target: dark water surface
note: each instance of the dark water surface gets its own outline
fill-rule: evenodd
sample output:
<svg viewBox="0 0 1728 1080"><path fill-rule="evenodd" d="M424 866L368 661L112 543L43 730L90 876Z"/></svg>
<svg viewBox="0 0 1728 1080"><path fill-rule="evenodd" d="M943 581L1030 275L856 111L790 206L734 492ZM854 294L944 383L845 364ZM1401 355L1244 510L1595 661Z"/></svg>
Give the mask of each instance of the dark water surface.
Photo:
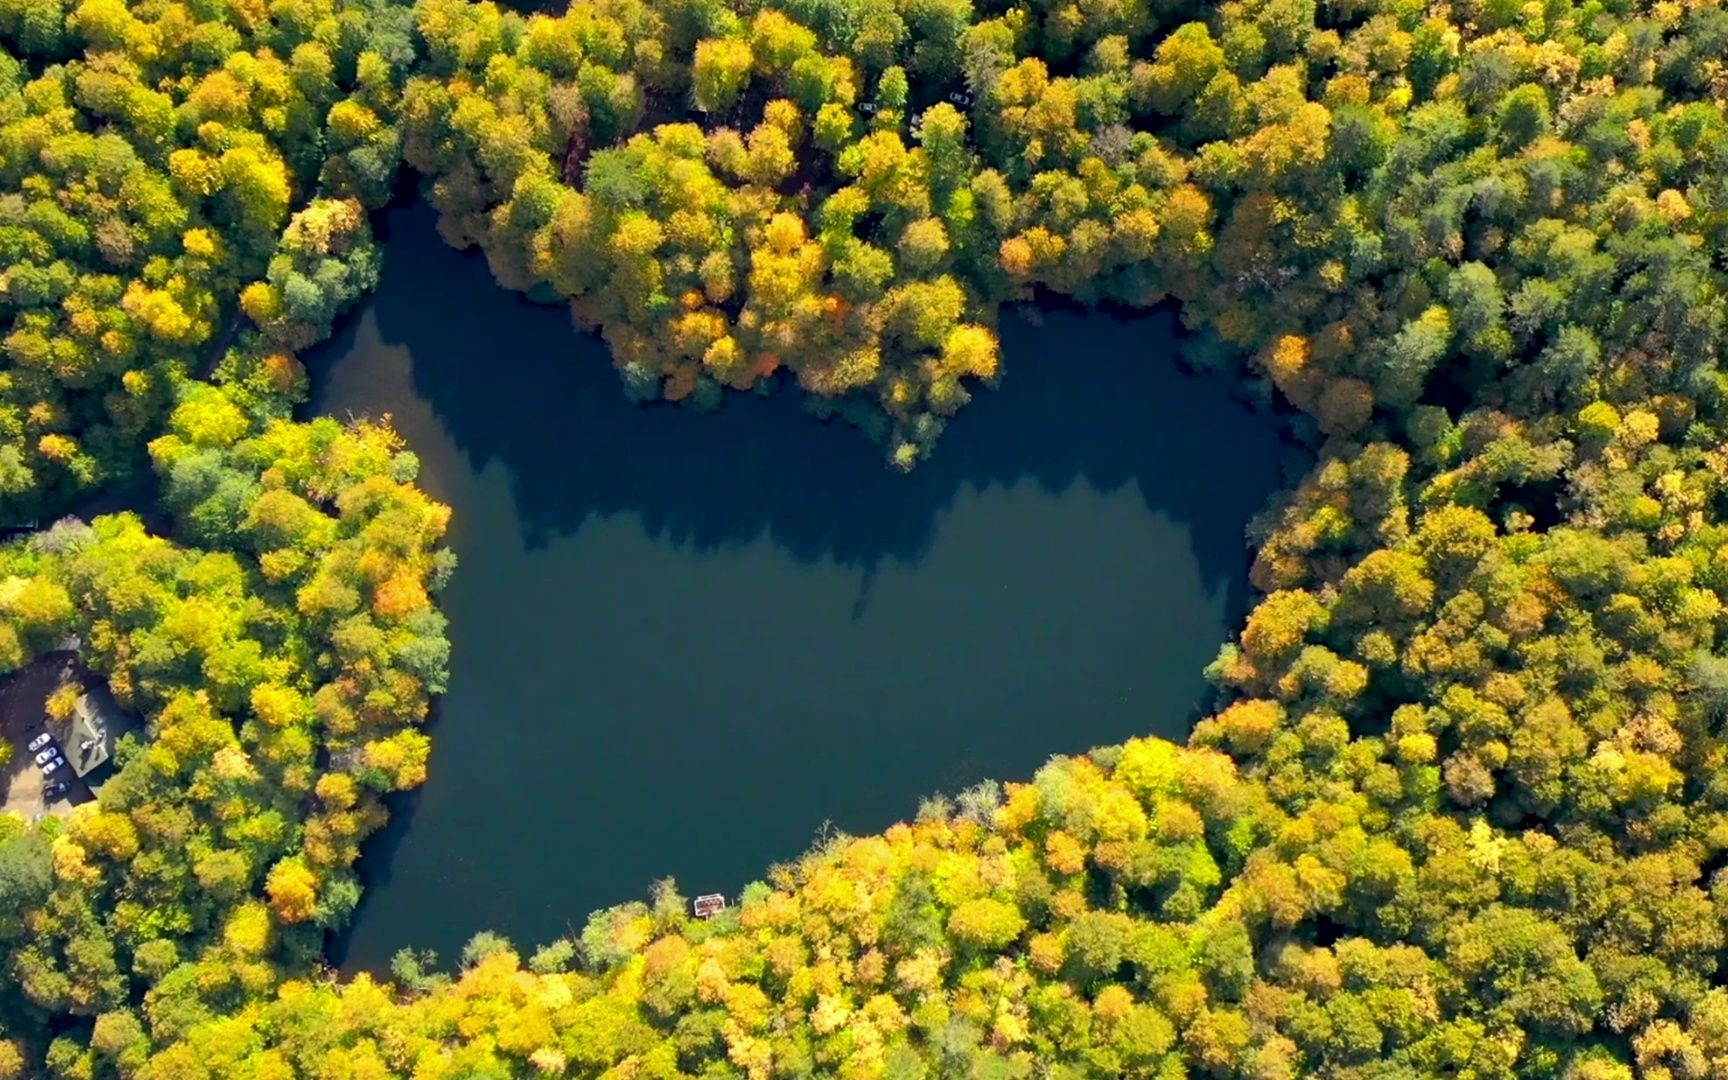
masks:
<svg viewBox="0 0 1728 1080"><path fill-rule="evenodd" d="M994 778L1025 778L1050 756L1149 732L1181 739L1206 691L1201 671L1238 620L1246 598L1244 524L1278 484L1280 451L1272 420L1234 403L1225 384L1178 373L1173 319L1051 313L1039 324L1004 322L1004 388L980 394L952 424L933 458L905 477L884 469L880 450L853 429L804 416L794 394L732 398L715 414L628 403L600 342L573 332L563 309L528 306L494 285L482 258L458 256L436 240L430 210L416 205L391 215L382 288L312 365L318 412L391 416L421 460L425 488L455 508L451 540L461 564L443 600L454 648L450 686L437 711L428 784L404 802L361 861L369 887L351 932L332 952L346 968L380 969L405 944L454 953L473 931L491 927L528 946L580 927L590 909L644 897L652 879L674 874L685 892L736 891L772 863L802 853L824 822L859 833L911 816L920 796Z"/></svg>

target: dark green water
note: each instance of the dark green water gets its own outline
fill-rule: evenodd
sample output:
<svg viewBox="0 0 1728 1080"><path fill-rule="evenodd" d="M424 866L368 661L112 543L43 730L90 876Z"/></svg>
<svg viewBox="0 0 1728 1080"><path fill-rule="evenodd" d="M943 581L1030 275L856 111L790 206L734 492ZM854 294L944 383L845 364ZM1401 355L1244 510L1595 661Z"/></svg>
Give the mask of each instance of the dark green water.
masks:
<svg viewBox="0 0 1728 1080"><path fill-rule="evenodd" d="M980 394L951 426L934 458L908 476L893 475L857 431L804 416L794 394L733 398L714 415L627 402L600 343L572 331L563 309L528 306L493 285L483 260L443 248L423 206L391 215L383 287L313 364L317 412L390 415L422 461L422 483L456 510L451 540L461 565L443 601L454 649L450 688L437 709L429 780L365 851L366 898L333 957L347 968L382 969L398 947L435 947L447 958L482 927L534 945L581 926L589 910L645 896L651 880L673 874L685 892L736 892L770 864L802 853L824 823L859 833L911 816L921 795L1028 776L1049 757L1147 732L1182 738L1206 692L1201 670L1239 620L1246 597L1244 526L1281 479L1273 421L1233 402L1224 383L1178 374L1174 320L1060 313L1004 324L1004 388Z"/></svg>

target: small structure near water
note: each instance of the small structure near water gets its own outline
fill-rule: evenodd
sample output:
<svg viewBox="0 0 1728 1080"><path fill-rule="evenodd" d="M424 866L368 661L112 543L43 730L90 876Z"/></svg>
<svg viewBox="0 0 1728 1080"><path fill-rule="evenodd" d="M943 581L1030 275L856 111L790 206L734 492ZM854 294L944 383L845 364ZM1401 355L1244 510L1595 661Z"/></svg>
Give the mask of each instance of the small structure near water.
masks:
<svg viewBox="0 0 1728 1080"><path fill-rule="evenodd" d="M118 705L105 688L97 688L80 695L74 707L70 729L66 742L66 756L75 775L82 779L112 758L114 743L118 735L133 726L133 721Z"/></svg>
<svg viewBox="0 0 1728 1080"><path fill-rule="evenodd" d="M693 912L696 918L707 919L724 910L727 906L725 898L722 894L705 894L696 897L693 903Z"/></svg>
<svg viewBox="0 0 1728 1080"><path fill-rule="evenodd" d="M0 676L0 738L10 745L10 753L0 767L0 810L16 811L29 820L45 814L67 814L73 805L90 801L99 787L113 774L112 760L118 738L141 727L141 719L119 706L100 677L83 666L76 651L80 643L75 638L17 670ZM58 752L62 763L46 771L34 758L43 747Z"/></svg>

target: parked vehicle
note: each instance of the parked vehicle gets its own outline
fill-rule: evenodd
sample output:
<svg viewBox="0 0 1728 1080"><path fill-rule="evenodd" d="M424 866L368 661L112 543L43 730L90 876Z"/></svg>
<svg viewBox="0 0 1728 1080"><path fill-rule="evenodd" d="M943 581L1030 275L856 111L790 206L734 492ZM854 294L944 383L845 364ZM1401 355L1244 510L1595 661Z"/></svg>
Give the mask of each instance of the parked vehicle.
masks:
<svg viewBox="0 0 1728 1080"><path fill-rule="evenodd" d="M67 781L54 781L45 785L43 789L43 796L45 800L55 800L64 797L69 793L71 786Z"/></svg>
<svg viewBox="0 0 1728 1080"><path fill-rule="evenodd" d="M60 756L58 750L54 746L50 745L40 750L36 755L34 760L38 764L43 764L55 757Z"/></svg>
<svg viewBox="0 0 1728 1080"><path fill-rule="evenodd" d="M31 740L28 744L27 749L33 752L38 750L50 744L53 740L52 735L47 732L43 732Z"/></svg>
<svg viewBox="0 0 1728 1080"><path fill-rule="evenodd" d="M56 770L65 765L65 761L63 757L56 756L50 761L45 763L41 763L39 767L44 776L52 775Z"/></svg>

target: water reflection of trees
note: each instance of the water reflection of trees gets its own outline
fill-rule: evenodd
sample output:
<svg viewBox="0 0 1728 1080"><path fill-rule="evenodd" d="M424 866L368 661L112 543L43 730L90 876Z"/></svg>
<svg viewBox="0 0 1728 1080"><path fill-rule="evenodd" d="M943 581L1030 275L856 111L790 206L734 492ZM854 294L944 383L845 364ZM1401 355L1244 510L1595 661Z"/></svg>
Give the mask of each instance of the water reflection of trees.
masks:
<svg viewBox="0 0 1728 1080"><path fill-rule="evenodd" d="M573 333L562 309L529 306L494 285L482 259L453 254L438 242L422 206L394 212L384 277L371 309L383 341L411 350L413 386L476 469L495 462L510 471L518 524L529 546L547 544L607 515L635 514L649 534L699 552L741 546L765 535L797 561L833 560L863 570L862 603L879 565L920 560L934 541L940 515L963 489L1030 481L1056 493L1082 482L1106 492L1136 484L1147 505L1184 527L1208 593L1224 588L1233 613L1245 602L1244 524L1278 482L1273 424L1233 403L1220 382L1181 377L1170 361L1173 327L1168 314L1127 323L1062 314L1008 331L1006 384L963 409L932 458L906 477L885 470L879 448L854 431L803 416L797 394L732 399L710 416L671 406L629 407L600 343ZM485 922L529 940L545 940L587 907L637 896L650 878L671 871L712 888L730 888L796 848L826 816L848 828L881 827L935 788L957 789L989 776L1026 775L1043 754L1146 729L1178 733L1201 681L1197 669L1218 627L1166 624L1160 611L1136 661L1111 671L1123 685L1090 685L1077 673L1073 703L1051 694L1051 679L1010 709L999 706L1025 682L991 655L938 676L911 660L893 691L867 692L881 672L864 660L819 671L775 671L790 696L746 692L745 680L696 663L626 711L618 688L643 670L596 672L571 698L570 671L540 653L506 676L510 694L471 680L449 702L464 718L436 735L433 794L396 800L389 826L365 846L367 886L354 938L331 942L335 960L379 967L397 944L440 944L426 935L467 933ZM537 845L478 844L455 824L468 814L512 820L546 812L532 792L572 792L557 808L556 858ZM400 930L391 921L436 887L448 917ZM834 679L821 724L798 705L799 682ZM536 726L520 717L568 716L610 693L612 706L584 722ZM527 897L503 911L489 907L489 886L467 881L508 880ZM535 748L508 771L508 791L493 783L497 757L531 739ZM353 326L313 361L315 384L329 385L320 367L353 348ZM423 808L436 853L405 842ZM621 821L609 815L652 789L654 808ZM696 710L725 737L689 739L690 714ZM474 636L495 632L496 607L470 613ZM1053 568L1051 581L1086 580L1093 567ZM994 706L964 683L980 677L996 681ZM1049 655L1052 667L1087 668L1073 656ZM1099 570L1120 569L1120 550L1100 557ZM977 619L994 610L992 597L976 597ZM367 407L419 412L383 398ZM1093 643L1124 631L1100 624ZM518 582L525 595L558 586ZM1172 579L1170 596L1186 595L1189 583ZM1146 711L1125 723L1123 701ZM908 627L909 650L929 644ZM1030 542L1005 531L1004 547ZM894 698L912 685L923 699Z"/></svg>
<svg viewBox="0 0 1728 1080"><path fill-rule="evenodd" d="M1239 603L1245 558L1243 525L1277 485L1279 451L1272 424L1231 400L1227 388L1210 380L1185 378L1170 361L1175 323L1167 312L1132 321L1055 312L1036 327L1011 318L1004 326L1006 382L999 392L984 391L955 419L933 458L905 477L884 469L879 448L842 425L804 417L797 393L729 397L721 410L704 416L676 406L627 407L602 343L573 331L562 309L531 306L493 285L483 259L451 253L434 235L428 208L418 204L391 214L385 278L372 305L383 340L412 348L414 383L476 468L495 460L510 470L525 540L535 546L578 530L591 517L634 512L650 535L701 550L746 543L765 534L800 561L827 558L868 569L886 558L915 562L932 541L937 514L961 490L1030 479L1058 493L1082 479L1101 492L1136 483L1149 507L1186 526L1208 590L1227 584ZM323 355L341 355L352 341L352 326Z"/></svg>

